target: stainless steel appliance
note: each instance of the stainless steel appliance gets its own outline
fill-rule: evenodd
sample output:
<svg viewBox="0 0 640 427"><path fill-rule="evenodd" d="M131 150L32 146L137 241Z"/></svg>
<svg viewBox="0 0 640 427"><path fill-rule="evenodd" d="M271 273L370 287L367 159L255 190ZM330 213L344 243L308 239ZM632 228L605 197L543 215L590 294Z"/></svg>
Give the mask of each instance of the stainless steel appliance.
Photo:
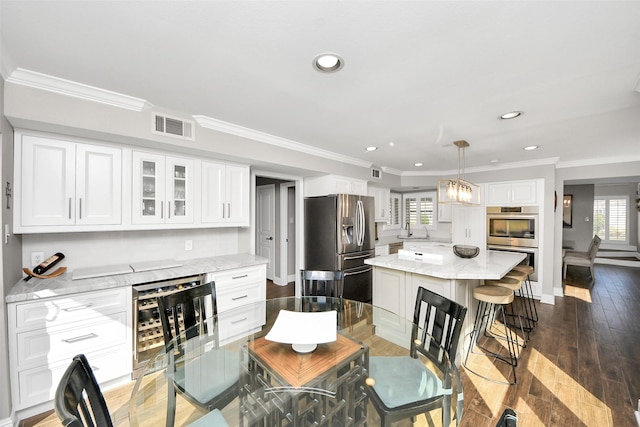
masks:
<svg viewBox="0 0 640 427"><path fill-rule="evenodd" d="M538 248L538 206L526 206L524 207L487 207L487 244L492 245L527 247Z"/></svg>
<svg viewBox="0 0 640 427"><path fill-rule="evenodd" d="M344 298L371 303L372 297L372 267L364 264L364 260L374 256L375 236L374 197L343 194L305 198L305 269L324 270L342 270L344 274Z"/></svg>
<svg viewBox="0 0 640 427"><path fill-rule="evenodd" d="M142 369L152 356L164 345L163 332L156 297L176 292L182 289L197 286L205 282L203 274L175 279L147 283L133 286L133 334L133 379L135 379L142 373Z"/></svg>
<svg viewBox="0 0 640 427"><path fill-rule="evenodd" d="M538 242L539 228L539 210L537 206L526 206L522 207L487 207L487 249L524 253L526 256L525 260L520 264L532 266L534 270L530 278L533 281L537 281Z"/></svg>

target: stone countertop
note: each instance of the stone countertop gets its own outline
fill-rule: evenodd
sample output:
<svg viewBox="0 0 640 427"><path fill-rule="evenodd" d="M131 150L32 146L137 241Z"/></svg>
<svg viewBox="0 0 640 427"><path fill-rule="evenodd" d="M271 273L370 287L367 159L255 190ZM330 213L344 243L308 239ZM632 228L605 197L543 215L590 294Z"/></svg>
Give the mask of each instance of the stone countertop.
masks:
<svg viewBox="0 0 640 427"><path fill-rule="evenodd" d="M400 238L396 236L387 236L381 237L375 241L375 246L380 246L389 244L394 243L428 243L432 242L437 243L451 243L450 241L443 238L435 238L431 237L427 239L427 238L414 237L409 239L405 238Z"/></svg>
<svg viewBox="0 0 640 427"><path fill-rule="evenodd" d="M455 255L450 247L433 248L433 253L443 254L443 261L436 263L404 259L397 254L366 259L365 263L376 267L380 267L445 279L484 279L491 280L499 279L525 258L525 254L499 251L483 250L474 258L464 259Z"/></svg>
<svg viewBox="0 0 640 427"><path fill-rule="evenodd" d="M190 276L219 271L264 264L268 264L268 259L250 254L235 254L179 261L182 265L178 267L174 267L141 272L137 272L108 276L76 280L72 280L72 275L69 270L62 275L51 279L39 279L34 277L27 281L21 280L13 286L5 298L6 303L10 303L58 296L62 295L93 291L139 284Z"/></svg>

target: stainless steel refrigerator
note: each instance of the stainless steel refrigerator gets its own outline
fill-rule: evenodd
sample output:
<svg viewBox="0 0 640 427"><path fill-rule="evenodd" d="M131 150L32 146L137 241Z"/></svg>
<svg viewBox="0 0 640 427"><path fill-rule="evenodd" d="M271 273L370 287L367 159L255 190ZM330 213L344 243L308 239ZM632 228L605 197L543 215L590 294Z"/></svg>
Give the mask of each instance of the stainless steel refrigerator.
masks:
<svg viewBox="0 0 640 427"><path fill-rule="evenodd" d="M374 204L374 197L343 194L306 198L304 207L305 223L305 269L322 270L342 270L344 274L344 298L366 302L372 302L372 266L364 264L364 260L374 256L375 237Z"/></svg>

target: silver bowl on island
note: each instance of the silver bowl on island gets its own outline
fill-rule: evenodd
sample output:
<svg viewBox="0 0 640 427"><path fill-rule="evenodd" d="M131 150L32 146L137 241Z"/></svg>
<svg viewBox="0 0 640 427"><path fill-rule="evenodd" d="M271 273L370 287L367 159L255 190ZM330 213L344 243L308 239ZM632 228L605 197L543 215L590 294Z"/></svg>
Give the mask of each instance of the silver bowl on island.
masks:
<svg viewBox="0 0 640 427"><path fill-rule="evenodd" d="M475 246L465 245L454 245L453 250L454 254L462 258L473 258L479 254L479 247Z"/></svg>

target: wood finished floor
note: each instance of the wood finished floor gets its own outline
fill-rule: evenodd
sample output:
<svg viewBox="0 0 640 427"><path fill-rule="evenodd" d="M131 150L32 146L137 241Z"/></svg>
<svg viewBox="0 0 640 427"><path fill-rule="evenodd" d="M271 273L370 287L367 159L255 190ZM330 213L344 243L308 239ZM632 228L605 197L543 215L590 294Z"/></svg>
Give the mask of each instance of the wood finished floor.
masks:
<svg viewBox="0 0 640 427"><path fill-rule="evenodd" d="M640 269L597 264L595 270L596 277L595 284L589 289L590 278L582 270L570 268L565 287L565 298L556 298L556 305L537 304L540 321L517 367L518 383L514 386L497 385L461 370L464 383L465 408L460 427L493 427L504 409L509 407L518 411L519 427L540 426L637 427L633 414L640 395ZM128 426L127 405L132 386L128 385L104 392L116 426ZM22 422L20 426L60 426L54 414L48 413ZM281 287L268 282L267 298L293 295L293 285ZM493 369L493 364L487 358L473 362L485 365L486 370Z"/></svg>

